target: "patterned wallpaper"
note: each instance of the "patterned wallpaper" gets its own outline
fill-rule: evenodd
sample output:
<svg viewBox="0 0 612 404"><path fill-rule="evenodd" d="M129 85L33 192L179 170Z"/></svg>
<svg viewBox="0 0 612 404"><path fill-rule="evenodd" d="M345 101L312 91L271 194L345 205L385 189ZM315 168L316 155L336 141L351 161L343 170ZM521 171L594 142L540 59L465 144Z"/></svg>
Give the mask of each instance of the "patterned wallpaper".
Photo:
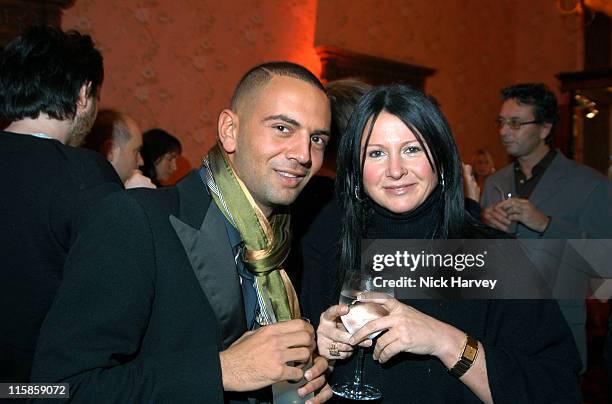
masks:
<svg viewBox="0 0 612 404"><path fill-rule="evenodd" d="M553 0L449 0L443 1L397 0L225 0L77 0L73 6L65 11L62 24L65 29L74 28L92 35L105 56L106 78L102 93L102 107L116 108L133 115L144 130L156 126L169 130L182 140L184 151L180 175L189 166L198 166L201 157L214 142L218 112L227 105L235 83L248 68L264 61L284 59L302 63L318 74L320 65L314 49L315 45L331 45L355 51L435 68L438 73L427 83L427 90L440 101L467 158L478 147L489 148L500 165L506 160L493 124L499 106L498 90L503 86L519 80L539 80L557 88L555 73L580 69L582 65L581 33L575 16L560 15Z"/></svg>
<svg viewBox="0 0 612 404"><path fill-rule="evenodd" d="M105 81L102 91L101 106L122 110L133 116L144 130L156 126L168 130L180 139L183 145L183 160L179 162L179 175L184 174L188 166L198 167L202 157L215 140L217 118L220 111L228 105L233 88L244 72L254 65L271 60L289 60L303 64L318 74L320 70L320 64L313 47L316 12L316 0L225 0L76 0L75 5L64 12L62 24L64 29L74 28L92 35L105 58Z"/></svg>
<svg viewBox="0 0 612 404"><path fill-rule="evenodd" d="M319 1L317 20L316 44L332 45L362 53L380 56L436 69L437 73L427 81L426 91L435 96L441 104L456 136L464 158L469 161L476 148L485 147L491 151L498 166L504 165L507 158L500 144L496 128L493 122L499 111L499 89L519 81L541 81L556 89L559 85L554 75L559 72L582 69L581 31L576 15L560 15L553 0L457 0L435 1L411 0L361 0L357 2L349 0Z"/></svg>

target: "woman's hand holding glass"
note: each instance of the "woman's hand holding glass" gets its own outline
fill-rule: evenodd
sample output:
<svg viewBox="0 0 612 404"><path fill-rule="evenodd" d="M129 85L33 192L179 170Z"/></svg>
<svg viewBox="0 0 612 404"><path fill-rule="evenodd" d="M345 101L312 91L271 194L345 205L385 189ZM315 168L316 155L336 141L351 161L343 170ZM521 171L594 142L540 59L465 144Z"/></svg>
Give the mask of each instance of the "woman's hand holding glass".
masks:
<svg viewBox="0 0 612 404"><path fill-rule="evenodd" d="M438 357L447 367L454 365L465 341L465 333L452 326L427 315L393 298L379 299L369 293L365 293L358 298L362 301L381 304L389 313L388 315L368 322L351 337L348 343L355 344L369 339L372 334L387 330L377 339L373 355L374 359L382 363L386 362L400 352L407 352L419 355L430 355Z"/></svg>
<svg viewBox="0 0 612 404"><path fill-rule="evenodd" d="M361 301L359 298L363 293L377 290L372 275L358 270L346 270L339 300L340 306L348 305L348 313L344 308L334 314L347 313L340 316L345 329L352 333L371 320L389 314L380 304ZM337 383L332 386L332 391L341 397L353 400L375 400L383 397L381 392L377 387L363 383L364 371L364 350L359 348L357 358L357 364L352 380ZM385 287L383 291L377 291L371 296L384 301L394 294L394 289ZM341 357L342 355L336 345L332 345L329 350L330 355ZM369 338L377 337L378 333L372 333ZM345 356L350 356L350 353Z"/></svg>
<svg viewBox="0 0 612 404"><path fill-rule="evenodd" d="M321 314L320 321L317 331L317 344L319 354L330 360L345 359L352 355L354 347L348 343L351 336L342 323L340 317L349 313L349 307L346 305L333 305ZM358 344L363 347L368 347L372 345L372 341L368 339Z"/></svg>

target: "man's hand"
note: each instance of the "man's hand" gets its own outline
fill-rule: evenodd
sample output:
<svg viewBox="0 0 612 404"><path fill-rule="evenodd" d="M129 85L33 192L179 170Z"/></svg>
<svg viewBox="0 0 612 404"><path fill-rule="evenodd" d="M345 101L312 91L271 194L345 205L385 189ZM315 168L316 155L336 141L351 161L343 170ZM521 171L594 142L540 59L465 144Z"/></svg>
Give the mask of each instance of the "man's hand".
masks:
<svg viewBox="0 0 612 404"><path fill-rule="evenodd" d="M321 391L306 403L322 403L330 399L333 394L330 386L326 383L325 374L328 368L328 362L324 357L318 356L315 358L313 366L305 372L304 376L308 383L298 389L298 394L303 397L310 393L321 389Z"/></svg>
<svg viewBox="0 0 612 404"><path fill-rule="evenodd" d="M501 202L497 205L500 209L504 210L509 220L516 221L533 230L540 233L544 232L549 224L550 218L538 210L528 199L516 198L511 198Z"/></svg>
<svg viewBox="0 0 612 404"><path fill-rule="evenodd" d="M287 363L299 362L306 363L311 356L315 346L313 326L302 320L293 320L265 326L253 332L247 332L226 350L219 353L221 365L224 390L229 391L253 391L273 384L280 381L290 380L299 381L304 375L303 370L298 367L288 366ZM312 372L313 378L317 378L318 367ZM318 385L318 381L312 385Z"/></svg>
<svg viewBox="0 0 612 404"><path fill-rule="evenodd" d="M504 232L508 232L512 221L509 217L505 209L500 207L501 204L507 201L503 201L496 204L491 205L482 210L481 218L483 222L491 227L495 228Z"/></svg>
<svg viewBox="0 0 612 404"><path fill-rule="evenodd" d="M126 189L137 188L150 188L155 189L156 187L148 177L144 176L142 172L136 169L130 177L125 181L124 185Z"/></svg>

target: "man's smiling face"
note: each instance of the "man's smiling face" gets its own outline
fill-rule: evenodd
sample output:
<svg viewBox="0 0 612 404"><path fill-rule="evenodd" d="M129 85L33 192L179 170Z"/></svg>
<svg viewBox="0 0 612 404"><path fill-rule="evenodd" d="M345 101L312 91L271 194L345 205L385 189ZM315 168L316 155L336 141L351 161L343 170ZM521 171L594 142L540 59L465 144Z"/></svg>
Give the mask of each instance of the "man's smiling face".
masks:
<svg viewBox="0 0 612 404"><path fill-rule="evenodd" d="M239 177L244 183L258 205L267 216L275 207L289 205L294 201L312 176L318 172L322 164L325 146L329 139L329 130L331 115L329 101L325 93L310 83L295 78L284 76L273 76L236 114L238 121L235 148L226 149Z"/></svg>

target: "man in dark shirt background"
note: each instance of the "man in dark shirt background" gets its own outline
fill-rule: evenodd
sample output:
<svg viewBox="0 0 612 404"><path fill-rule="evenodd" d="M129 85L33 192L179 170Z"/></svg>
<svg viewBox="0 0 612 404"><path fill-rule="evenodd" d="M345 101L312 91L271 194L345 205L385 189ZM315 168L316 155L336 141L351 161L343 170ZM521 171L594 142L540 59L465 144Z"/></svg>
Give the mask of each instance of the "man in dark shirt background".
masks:
<svg viewBox="0 0 612 404"><path fill-rule="evenodd" d="M62 268L69 249L76 237L80 219L94 202L120 186L119 179L110 164L96 152L76 148L93 124L97 111L97 99L103 78L103 60L89 36L50 27L33 27L12 41L0 54L0 116L8 125L0 134L0 171L4 173L2 197L0 203L0 313L0 382L27 382L30 378L30 370L40 326L52 302L62 278Z"/></svg>

